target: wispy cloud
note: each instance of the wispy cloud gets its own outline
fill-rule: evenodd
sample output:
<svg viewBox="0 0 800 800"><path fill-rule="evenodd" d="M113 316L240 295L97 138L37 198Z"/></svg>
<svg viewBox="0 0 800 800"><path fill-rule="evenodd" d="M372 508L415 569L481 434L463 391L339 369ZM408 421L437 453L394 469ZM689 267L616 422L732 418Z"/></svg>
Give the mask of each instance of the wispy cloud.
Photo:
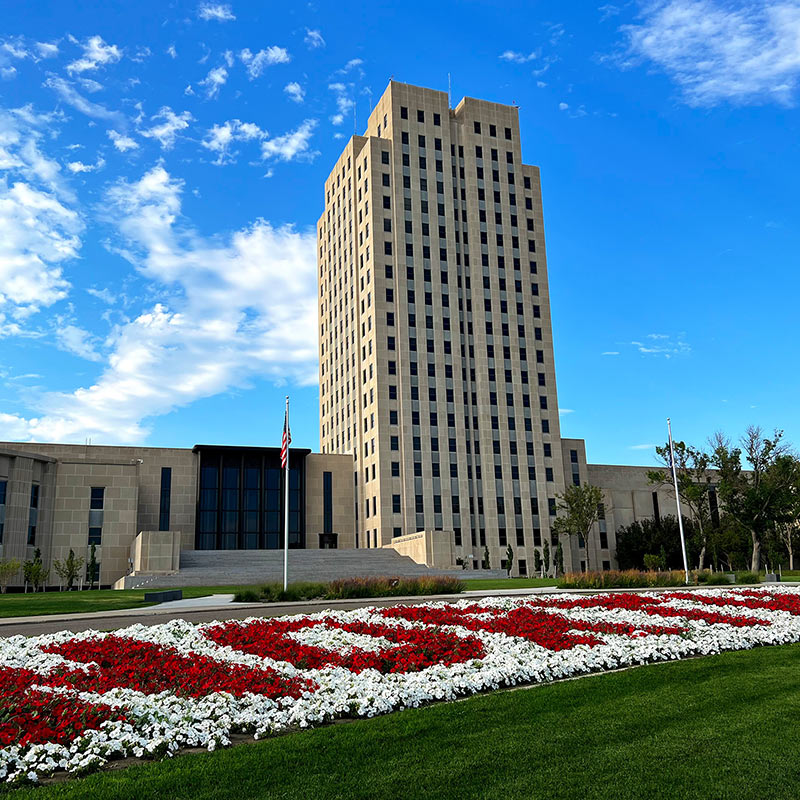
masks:
<svg viewBox="0 0 800 800"><path fill-rule="evenodd" d="M296 82L289 82L284 88L284 92L288 95L290 99L297 103L302 103L305 98L305 90Z"/></svg>
<svg viewBox="0 0 800 800"><path fill-rule="evenodd" d="M619 351L605 351L600 354L603 356L617 356L621 355Z"/></svg>
<svg viewBox="0 0 800 800"><path fill-rule="evenodd" d="M180 132L188 128L189 123L195 119L190 112L186 111L176 114L170 107L166 106L161 108L159 112L151 117L151 121L162 120L157 124L139 131L142 136L155 139L159 142L162 148L167 150L173 147Z"/></svg>
<svg viewBox="0 0 800 800"><path fill-rule="evenodd" d="M210 70L205 79L198 82L198 85L205 87L207 99L215 99L219 94L221 87L226 83L228 75L227 69L223 66L219 66Z"/></svg>
<svg viewBox="0 0 800 800"><path fill-rule="evenodd" d="M627 39L626 53L618 61L624 67L649 62L669 76L680 88L688 104L695 106L713 106L725 101L736 103L776 102L786 105L793 103L800 75L800 4L795 0L766 0L756 3L735 3L712 0L661 0L644 4L640 24L626 25L621 28Z"/></svg>
<svg viewBox="0 0 800 800"><path fill-rule="evenodd" d="M651 355L663 357L668 359L680 355L688 355L691 351L691 346L685 341L683 332L674 337L667 334L657 333L651 333L646 335L646 341L638 341L634 340L630 344L636 348L638 352L644 355Z"/></svg>
<svg viewBox="0 0 800 800"><path fill-rule="evenodd" d="M250 81L260 77L266 67L275 64L288 63L291 59L290 55L287 49L279 46L271 46L254 53L246 48L241 51L239 55L241 61L245 64Z"/></svg>
<svg viewBox="0 0 800 800"><path fill-rule="evenodd" d="M325 46L325 41L319 29L308 29L307 27L304 41L309 49L316 49Z"/></svg>
<svg viewBox="0 0 800 800"><path fill-rule="evenodd" d="M643 450L649 450L654 449L657 445L650 443L644 444L638 444L629 446L628 450L629 449L638 451Z"/></svg>
<svg viewBox="0 0 800 800"><path fill-rule="evenodd" d="M84 173L96 171L102 169L105 165L105 160L101 157L93 164L89 164L79 161L67 162L67 168L74 174Z"/></svg>
<svg viewBox="0 0 800 800"><path fill-rule="evenodd" d="M121 152L137 149L139 145L135 140L128 136L120 133L114 130L108 130L107 135L117 150Z"/></svg>
<svg viewBox="0 0 800 800"><path fill-rule="evenodd" d="M331 121L334 125L339 125L343 123L345 116L354 106L354 100L348 95L352 88L352 84L346 85L340 82L329 84L329 89L335 93L337 109L337 113L330 117Z"/></svg>
<svg viewBox="0 0 800 800"><path fill-rule="evenodd" d="M203 147L217 154L217 158L212 162L219 166L234 162L238 153L231 148L236 142L257 141L266 139L268 135L267 131L263 130L257 125L253 123L244 123L236 118L214 126L210 129L201 143Z"/></svg>
<svg viewBox="0 0 800 800"><path fill-rule="evenodd" d="M506 50L498 57L502 60L519 64L523 64L538 58L539 55L535 50L527 54L511 50Z"/></svg>
<svg viewBox="0 0 800 800"><path fill-rule="evenodd" d="M287 133L282 136L267 140L262 143L262 157L266 160L275 158L280 161L301 160L313 160L319 152L310 150L309 144L318 121L312 119L307 119L296 129Z"/></svg>
<svg viewBox="0 0 800 800"><path fill-rule="evenodd" d="M67 65L66 69L71 74L95 70L101 66L119 61L122 57L122 50L116 45L108 45L98 34L88 38L82 46L83 50L83 56Z"/></svg>
<svg viewBox="0 0 800 800"><path fill-rule="evenodd" d="M617 6L612 4L606 4L599 7L598 10L600 13L600 21L603 22L615 16L619 15L621 9Z"/></svg>
<svg viewBox="0 0 800 800"><path fill-rule="evenodd" d="M60 77L52 75L45 80L44 85L55 91L64 102L87 116L98 119L102 119L116 122L119 126L124 127L128 124L124 115L117 111L111 110L102 105L89 100L79 93L70 82Z"/></svg>
<svg viewBox="0 0 800 800"><path fill-rule="evenodd" d="M574 413L574 409L560 407L559 410L559 415L568 415Z"/></svg>
<svg viewBox="0 0 800 800"><path fill-rule="evenodd" d="M201 3L197 12L199 18L208 21L217 21L221 22L232 21L236 19L230 4L226 4L220 3L216 4L212 3Z"/></svg>

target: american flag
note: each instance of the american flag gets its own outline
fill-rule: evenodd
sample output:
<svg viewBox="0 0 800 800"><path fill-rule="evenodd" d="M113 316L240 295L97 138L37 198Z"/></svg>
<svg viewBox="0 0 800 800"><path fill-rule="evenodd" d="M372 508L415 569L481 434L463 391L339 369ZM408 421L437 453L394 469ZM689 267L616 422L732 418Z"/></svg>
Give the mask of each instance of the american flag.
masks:
<svg viewBox="0 0 800 800"><path fill-rule="evenodd" d="M288 415L288 407L287 407L282 437L281 452L281 468L286 470L288 459L288 448L291 443L291 438Z"/></svg>

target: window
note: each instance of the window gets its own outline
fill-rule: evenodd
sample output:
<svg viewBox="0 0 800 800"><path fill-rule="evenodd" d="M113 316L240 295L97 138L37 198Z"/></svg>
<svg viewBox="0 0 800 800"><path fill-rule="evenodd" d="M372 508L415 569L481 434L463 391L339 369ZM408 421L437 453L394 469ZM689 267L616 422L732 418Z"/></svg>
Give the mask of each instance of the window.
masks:
<svg viewBox="0 0 800 800"><path fill-rule="evenodd" d="M424 123L424 111L418 108L417 113L417 121L421 123Z"/></svg>
<svg viewBox="0 0 800 800"><path fill-rule="evenodd" d="M400 466L399 462L393 461L391 464L391 477L400 477Z"/></svg>
<svg viewBox="0 0 800 800"><path fill-rule="evenodd" d="M390 449L393 451L399 451L399 436L390 436Z"/></svg>
<svg viewBox="0 0 800 800"><path fill-rule="evenodd" d="M474 133L479 134L481 133L481 123L477 121L474 121Z"/></svg>
<svg viewBox="0 0 800 800"><path fill-rule="evenodd" d="M323 474L323 533L333 533L333 511L332 488L332 472L326 470Z"/></svg>
<svg viewBox="0 0 800 800"><path fill-rule="evenodd" d="M408 119L408 108L404 106L400 106L400 113L401 119Z"/></svg>
<svg viewBox="0 0 800 800"><path fill-rule="evenodd" d="M7 489L7 480L0 480L0 543L2 545L3 539L5 516L5 512Z"/></svg>
<svg viewBox="0 0 800 800"><path fill-rule="evenodd" d="M162 467L161 474L160 500L159 519L159 531L170 531L171 480L171 467Z"/></svg>
<svg viewBox="0 0 800 800"><path fill-rule="evenodd" d="M401 499L399 494L392 494L392 511L397 514L401 513Z"/></svg>
<svg viewBox="0 0 800 800"><path fill-rule="evenodd" d="M104 521L104 497L105 487L91 487L90 492L90 505L88 525L88 543L98 545L101 543L102 533L102 529ZM162 492L164 483L164 475L162 469ZM159 528L166 531L169 528ZM171 471L170 476L171 481Z"/></svg>
<svg viewBox="0 0 800 800"><path fill-rule="evenodd" d="M388 165L390 163L389 156L389 152L387 151L382 151L381 154L381 163L384 164Z"/></svg>

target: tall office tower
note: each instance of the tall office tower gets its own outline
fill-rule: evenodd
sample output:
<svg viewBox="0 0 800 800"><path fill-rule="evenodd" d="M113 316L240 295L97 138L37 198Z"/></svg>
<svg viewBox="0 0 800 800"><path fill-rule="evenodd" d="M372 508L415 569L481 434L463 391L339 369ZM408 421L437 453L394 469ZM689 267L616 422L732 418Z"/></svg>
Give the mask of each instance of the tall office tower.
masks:
<svg viewBox="0 0 800 800"><path fill-rule="evenodd" d="M522 163L517 107L465 98L451 110L447 93L391 82L370 116L365 136L352 136L325 184L325 209L318 222L321 452L352 454L356 490L356 540L359 547L379 547L398 537L430 529L451 537L457 555L478 568L488 545L491 567L499 569L509 543L514 550L514 574L533 573L533 548L549 538L558 493L564 490L564 471L557 403L539 169Z"/></svg>

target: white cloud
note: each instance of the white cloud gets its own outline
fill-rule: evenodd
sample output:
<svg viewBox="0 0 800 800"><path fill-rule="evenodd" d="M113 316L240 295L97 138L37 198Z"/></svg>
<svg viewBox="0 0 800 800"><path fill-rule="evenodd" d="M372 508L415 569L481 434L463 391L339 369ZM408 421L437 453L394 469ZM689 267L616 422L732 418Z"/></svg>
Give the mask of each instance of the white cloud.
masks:
<svg viewBox="0 0 800 800"><path fill-rule="evenodd" d="M564 102L560 102L558 106L559 110L561 111L565 111L569 109L569 105L568 104Z"/></svg>
<svg viewBox="0 0 800 800"><path fill-rule="evenodd" d="M87 293L99 299L108 305L112 305L116 303L117 298L107 287L99 290L93 287L85 289Z"/></svg>
<svg viewBox="0 0 800 800"><path fill-rule="evenodd" d="M650 443L645 444L641 444L633 445L629 446L629 449L634 450L649 450L654 449L657 445Z"/></svg>
<svg viewBox="0 0 800 800"><path fill-rule="evenodd" d="M59 48L57 43L36 42L35 47L39 54L40 58L51 58L56 57L59 53Z"/></svg>
<svg viewBox="0 0 800 800"><path fill-rule="evenodd" d="M348 86L340 82L329 84L329 89L335 93L336 97L337 113L329 118L334 125L339 125L343 123L345 116L355 105L354 100L348 96ZM352 84L349 84L350 88L352 88Z"/></svg>
<svg viewBox="0 0 800 800"><path fill-rule="evenodd" d="M81 245L80 236L84 226L79 214L73 209L74 195L62 177L59 164L42 153L39 146L44 135L40 129L52 119L52 115L36 115L29 106L9 112L0 111L0 332L15 334L24 333L18 322L43 307L50 306L68 295L69 284L62 274L62 263L77 257Z"/></svg>
<svg viewBox="0 0 800 800"><path fill-rule="evenodd" d="M239 57L246 67L250 80L258 78L263 72L266 67L275 64L288 63L291 59L287 49L277 46L271 46L254 54L247 48L241 50Z"/></svg>
<svg viewBox="0 0 800 800"><path fill-rule="evenodd" d="M297 103L302 103L305 98L305 90L296 82L289 82L284 88L284 92L288 95L290 99Z"/></svg>
<svg viewBox="0 0 800 800"><path fill-rule="evenodd" d="M90 361L100 361L101 357L95 348L95 337L88 331L73 324L63 324L63 320L59 320L56 330L56 343L60 349Z"/></svg>
<svg viewBox="0 0 800 800"><path fill-rule="evenodd" d="M511 50L505 50L499 57L500 59L511 62L521 64L526 63L535 59L538 57L538 53L534 51L527 54L522 53Z"/></svg>
<svg viewBox="0 0 800 800"><path fill-rule="evenodd" d="M352 58L337 72L341 74L345 74L356 68L361 66L365 62L360 58Z"/></svg>
<svg viewBox="0 0 800 800"><path fill-rule="evenodd" d="M118 62L122 56L122 51L115 45L107 45L99 34L88 38L82 46L84 52L83 57L76 60L67 65L66 70L71 73L80 73L97 69L106 64Z"/></svg>
<svg viewBox="0 0 800 800"><path fill-rule="evenodd" d="M163 122L148 129L143 129L139 131L142 136L158 140L163 149L171 149L174 145L179 133L187 128L194 119L190 112L186 111L176 114L170 107L166 106L161 108L159 112L151 117L151 120L163 120Z"/></svg>
<svg viewBox="0 0 800 800"><path fill-rule="evenodd" d="M211 20L223 22L228 21L232 21L236 19L229 4L202 3L198 8L198 16L202 19L207 21Z"/></svg>
<svg viewBox="0 0 800 800"><path fill-rule="evenodd" d="M177 59L177 52L174 44L170 44L170 45L165 52L168 55L173 59Z"/></svg>
<svg viewBox="0 0 800 800"><path fill-rule="evenodd" d="M617 356L621 355L619 351L605 351L600 354L603 356Z"/></svg>
<svg viewBox="0 0 800 800"><path fill-rule="evenodd" d="M547 85L547 83L543 81L537 81L536 84L538 88L545 88Z"/></svg>
<svg viewBox="0 0 800 800"><path fill-rule="evenodd" d="M647 355L662 356L668 359L678 355L688 355L691 351L691 347L684 339L684 333L679 334L674 338L666 334L651 333L646 335L647 342L637 341L632 341L630 344L636 348L640 354Z"/></svg>
<svg viewBox="0 0 800 800"><path fill-rule="evenodd" d="M300 160L312 160L319 152L309 150L309 141L318 122L313 119L307 119L296 129L282 136L262 142L262 158L267 159L275 158L281 161Z"/></svg>
<svg viewBox="0 0 800 800"><path fill-rule="evenodd" d="M558 411L559 415L568 415L574 413L574 409L560 407Z"/></svg>
<svg viewBox="0 0 800 800"><path fill-rule="evenodd" d="M200 144L218 155L213 164L222 165L234 162L238 153L230 148L236 142L262 140L268 136L267 131L263 130L253 123L244 123L237 119L232 119L220 125L214 125Z"/></svg>
<svg viewBox="0 0 800 800"><path fill-rule="evenodd" d="M310 29L306 28L306 35L304 41L307 46L311 49L316 49L325 46L325 41L319 29Z"/></svg>
<svg viewBox="0 0 800 800"><path fill-rule="evenodd" d="M129 136L121 134L114 130L107 130L107 135L117 150L121 152L126 152L130 150L138 149L139 144Z"/></svg>
<svg viewBox="0 0 800 800"><path fill-rule="evenodd" d="M621 9L618 6L610 4L606 4L599 7L598 10L601 14L600 19L601 22L605 21L610 18L619 14Z"/></svg>
<svg viewBox="0 0 800 800"><path fill-rule="evenodd" d="M107 344L112 350L101 376L92 385L67 393L49 393L38 397L36 418L6 415L0 422L13 438L47 441L83 441L89 435L97 442L137 443L145 440L149 420L193 401L248 384L250 380L265 377L313 385L317 382L317 338L315 233L299 233L290 227L275 228L262 219L226 237L205 239L190 227L179 225L183 185L158 166L133 183L119 182L106 197L110 217L115 220L133 264L142 275L170 291L173 299L149 307L131 321L116 327Z"/></svg>
<svg viewBox="0 0 800 800"><path fill-rule="evenodd" d="M106 162L103 158L98 158L95 164L86 164L80 161L67 162L67 168L74 174L97 171L103 168Z"/></svg>
<svg viewBox="0 0 800 800"><path fill-rule="evenodd" d="M104 86L99 82L89 78L78 78L78 81L82 87L87 91L93 93L104 90Z"/></svg>
<svg viewBox="0 0 800 800"><path fill-rule="evenodd" d="M44 86L53 89L62 100L87 116L98 119L102 119L115 121L120 127L124 127L127 123L124 115L119 112L111 110L102 105L90 101L84 97L67 81L62 78L51 75L44 81Z"/></svg>
<svg viewBox="0 0 800 800"><path fill-rule="evenodd" d="M660 0L644 6L640 24L623 26L628 48L627 59L621 63L625 67L645 61L652 62L680 87L688 104L695 106L712 106L724 101L736 103L776 102L789 105L793 102L800 75L800 4L795 0L765 0L759 3L737 4L712 0Z"/></svg>
<svg viewBox="0 0 800 800"><path fill-rule="evenodd" d="M222 86L226 83L228 74L227 70L223 65L210 70L206 78L198 82L198 85L206 87L206 96L210 99L217 97Z"/></svg>

